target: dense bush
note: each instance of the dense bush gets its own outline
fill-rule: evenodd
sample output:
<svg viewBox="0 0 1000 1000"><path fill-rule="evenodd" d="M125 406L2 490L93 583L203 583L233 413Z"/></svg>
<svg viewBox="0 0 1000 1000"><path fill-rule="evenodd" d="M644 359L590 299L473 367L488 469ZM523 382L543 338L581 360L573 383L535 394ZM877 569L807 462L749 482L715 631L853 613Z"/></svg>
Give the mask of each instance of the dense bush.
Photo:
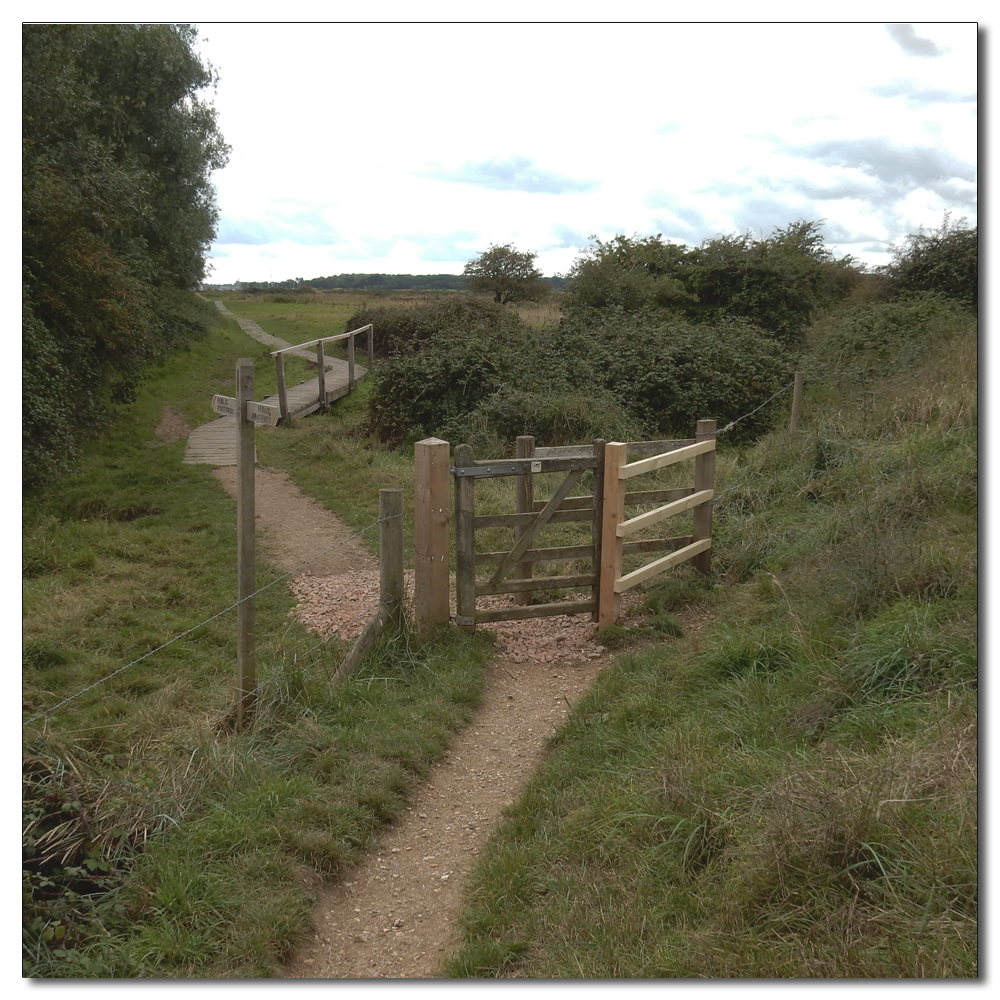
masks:
<svg viewBox="0 0 1000 1000"><path fill-rule="evenodd" d="M618 236L607 242L596 240L571 269L568 302L571 312L619 310L629 312L658 308L688 319L714 323L738 316L757 325L769 336L791 345L797 345L814 313L845 296L859 276L850 258L835 260L824 244L818 222L799 221L775 230L769 238L757 241L748 234L717 237L694 248L662 242L660 236L641 238Z"/></svg>
<svg viewBox="0 0 1000 1000"><path fill-rule="evenodd" d="M489 301L479 298L464 295L445 297L414 306L363 306L348 319L345 325L345 332L370 324L374 325L374 351L380 357L407 355L424 348L430 340L441 335L468 333L481 329L498 331L506 330L513 336L518 336L524 327L518 316Z"/></svg>
<svg viewBox="0 0 1000 1000"><path fill-rule="evenodd" d="M908 235L900 244L891 246L892 262L882 270L891 280L896 290L903 293L933 292L952 298L972 308L978 307L978 227L969 229L964 218L953 224L946 213L941 226L935 231Z"/></svg>
<svg viewBox="0 0 1000 1000"><path fill-rule="evenodd" d="M556 327L534 332L513 316L500 323L450 327L433 338L432 349L389 357L374 373L369 408L372 430L383 441L395 443L432 433L454 440L511 444L518 434L531 434L546 445L615 437L690 436L698 418L716 418L721 426L762 407L733 429L733 437L746 437L770 426L775 407L761 406L791 378L792 363L780 344L762 336L754 326L737 320L710 326L689 323L655 311L628 314L618 311L601 318L579 316ZM411 310L411 330L430 330L435 306Z"/></svg>

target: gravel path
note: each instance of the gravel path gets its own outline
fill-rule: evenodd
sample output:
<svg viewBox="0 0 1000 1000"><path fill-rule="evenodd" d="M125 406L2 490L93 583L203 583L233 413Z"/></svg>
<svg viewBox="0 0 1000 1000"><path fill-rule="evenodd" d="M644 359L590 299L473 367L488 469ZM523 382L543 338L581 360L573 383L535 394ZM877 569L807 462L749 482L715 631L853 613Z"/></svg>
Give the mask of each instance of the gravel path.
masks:
<svg viewBox="0 0 1000 1000"><path fill-rule="evenodd" d="M436 978L443 962L458 946L456 923L462 909L462 883L505 806L515 799L544 758L546 742L608 661L588 614L495 623L497 657L488 669L483 702L471 723L454 739L448 752L414 796L403 818L385 830L378 848L361 863L320 889L313 921L315 933L287 963L282 979ZM298 600L294 615L322 636L336 633L347 641L358 635L378 602L378 564L335 516L299 490L283 472L271 469L256 470L258 524L266 556L285 572L334 545L336 550L289 579ZM214 471L222 486L234 496L235 470L223 467ZM177 425L166 413L163 433Z"/></svg>

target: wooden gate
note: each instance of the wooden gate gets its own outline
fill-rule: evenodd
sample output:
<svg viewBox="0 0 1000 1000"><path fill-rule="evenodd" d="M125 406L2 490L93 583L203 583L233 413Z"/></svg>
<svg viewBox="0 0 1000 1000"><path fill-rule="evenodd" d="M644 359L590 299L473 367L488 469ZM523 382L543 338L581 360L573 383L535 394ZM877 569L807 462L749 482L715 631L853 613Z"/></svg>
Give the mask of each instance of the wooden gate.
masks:
<svg viewBox="0 0 1000 1000"><path fill-rule="evenodd" d="M456 544L456 625L472 632L477 624L508 620L590 612L596 621L600 584L604 441L581 447L533 449L533 438L518 438L518 458L476 461L471 446L459 444L454 453ZM518 476L517 513L479 516L475 512L475 488L477 479ZM589 540L581 545L537 548L533 545L547 524L582 522L589 524ZM475 535L477 528L514 527L515 544L507 551L476 552ZM588 600L565 600L533 605L527 603L533 590L588 589L592 592ZM532 576L532 566L541 563L564 563L589 560L589 572L549 576ZM534 475L565 472L564 478L550 500L533 500ZM478 596L513 594L520 603L510 608L476 609ZM591 495L570 496L586 471L593 471L594 487ZM477 580L477 567L487 567L488 579Z"/></svg>

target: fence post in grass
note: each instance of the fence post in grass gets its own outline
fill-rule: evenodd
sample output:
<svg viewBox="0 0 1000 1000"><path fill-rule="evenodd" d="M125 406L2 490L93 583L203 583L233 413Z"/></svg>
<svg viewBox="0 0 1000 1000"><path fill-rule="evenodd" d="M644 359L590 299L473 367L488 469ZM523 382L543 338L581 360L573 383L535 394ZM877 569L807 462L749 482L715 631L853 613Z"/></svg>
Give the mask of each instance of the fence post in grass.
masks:
<svg viewBox="0 0 1000 1000"><path fill-rule="evenodd" d="M284 367L284 356L281 352L275 354L277 390L282 425L287 427L290 423Z"/></svg>
<svg viewBox="0 0 1000 1000"><path fill-rule="evenodd" d="M694 487L695 491L714 490L715 468L715 451L711 450L695 457L695 476ZM711 538L713 504L711 499L693 509L693 521L692 542ZM696 442L712 439L716 437L716 420L704 419L698 421L696 427ZM692 560L693 567L706 575L711 572L711 548L697 554Z"/></svg>
<svg viewBox="0 0 1000 1000"><path fill-rule="evenodd" d="M389 619L397 629L402 626L404 587L403 556L403 490L396 488L385 488L379 490L380 512L380 603L388 609Z"/></svg>
<svg viewBox="0 0 1000 1000"><path fill-rule="evenodd" d="M475 585L474 522L474 495L475 479L471 476L455 476L456 558L456 625L470 634L475 632ZM473 448L466 444L459 444L455 450L454 459L456 468L471 467L474 462Z"/></svg>
<svg viewBox="0 0 1000 1000"><path fill-rule="evenodd" d="M348 338L348 347L347 351L348 357L349 391L353 392L356 387L355 368L355 336L353 332Z"/></svg>
<svg viewBox="0 0 1000 1000"><path fill-rule="evenodd" d="M516 477L516 502L515 509L517 513L531 513L533 508L533 475L529 473ZM516 450L515 454L517 459L531 459L535 452L535 438L529 434L516 437ZM515 571L517 578L524 579L532 576L532 562L517 563ZM514 594L514 605L529 605L531 600L531 591L526 591ZM514 530L515 544L521 537L527 528L518 525Z"/></svg>
<svg viewBox="0 0 1000 1000"><path fill-rule="evenodd" d="M242 730L252 710L255 684L255 600L253 596L255 589L255 424L247 418L247 402L254 399L254 365L251 359L241 358L236 363L237 440L237 630L236 730Z"/></svg>
<svg viewBox="0 0 1000 1000"><path fill-rule="evenodd" d="M367 352L367 361L369 370L373 366L374 360L374 336L373 325L369 324L368 329Z"/></svg>
<svg viewBox="0 0 1000 1000"><path fill-rule="evenodd" d="M789 431L793 432L797 430L801 408L803 392L804 372L795 372L794 384L789 427Z"/></svg>
<svg viewBox="0 0 1000 1000"><path fill-rule="evenodd" d="M592 590L592 599L594 603L592 621L599 622L600 592L602 577L603 506L606 440L598 438L594 440L593 444L596 463L593 472L593 498L594 516L593 527L594 551L592 563L595 580Z"/></svg>
<svg viewBox="0 0 1000 1000"><path fill-rule="evenodd" d="M323 340L319 340L316 346L316 351L318 371L318 380L319 400L323 409L326 407L325 358L324 344Z"/></svg>
<svg viewBox="0 0 1000 1000"><path fill-rule="evenodd" d="M449 541L448 528L450 444L446 441L433 437L417 442L414 447L414 471L415 475L414 512L415 567L414 578L414 612L418 628L430 628L447 622L449 617Z"/></svg>
<svg viewBox="0 0 1000 1000"><path fill-rule="evenodd" d="M624 519L625 483L619 476L620 468L626 464L628 447L626 443L610 442L604 446L603 509L601 536L600 589L598 612L598 625L602 628L616 621L620 608L620 597L614 590L615 582L622 574L623 539L617 536L617 527Z"/></svg>

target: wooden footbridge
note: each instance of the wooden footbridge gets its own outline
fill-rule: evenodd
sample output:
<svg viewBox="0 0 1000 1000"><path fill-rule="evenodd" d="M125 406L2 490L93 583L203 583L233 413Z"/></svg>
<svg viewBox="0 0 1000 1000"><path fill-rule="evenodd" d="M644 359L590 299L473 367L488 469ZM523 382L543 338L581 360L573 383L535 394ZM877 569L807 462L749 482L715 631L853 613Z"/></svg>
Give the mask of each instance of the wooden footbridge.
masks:
<svg viewBox="0 0 1000 1000"><path fill-rule="evenodd" d="M240 326L249 336L271 348L277 365L279 392L260 401L280 408L283 421L307 415L348 394L367 373L367 368L354 363L354 341L357 331L300 345L293 345L262 330L254 321L233 316L221 301L215 304L222 313L236 319ZM189 435L184 462L190 464L209 464L219 466L236 465L236 417L224 416L194 429ZM301 357L316 364L319 373L317 377L294 386L285 386L283 357L288 354ZM348 360L325 357L324 346L330 340L348 338ZM370 365L372 342L369 328L368 359Z"/></svg>

